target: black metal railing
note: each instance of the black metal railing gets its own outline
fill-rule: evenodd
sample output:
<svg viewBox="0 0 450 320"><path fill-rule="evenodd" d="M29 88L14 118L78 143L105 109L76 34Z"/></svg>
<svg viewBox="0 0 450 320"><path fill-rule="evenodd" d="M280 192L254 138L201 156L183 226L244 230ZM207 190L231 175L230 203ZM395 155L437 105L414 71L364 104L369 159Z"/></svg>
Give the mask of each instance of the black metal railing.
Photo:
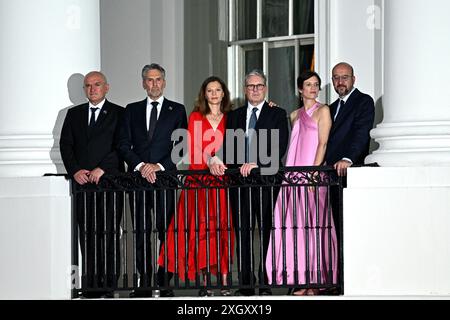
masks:
<svg viewBox="0 0 450 320"><path fill-rule="evenodd" d="M137 173L103 177L98 185L89 184L83 185L72 183L74 221L73 264L77 266L81 276L80 286L74 288L74 297L83 292L134 290L139 291L177 289L238 289L252 293L253 289L288 288L332 290L343 294L342 198L342 182L330 167L291 167L282 169L275 175L261 175L257 168L245 179L238 170L228 170L224 177L215 177L204 171L158 172L156 183L150 184Z"/></svg>

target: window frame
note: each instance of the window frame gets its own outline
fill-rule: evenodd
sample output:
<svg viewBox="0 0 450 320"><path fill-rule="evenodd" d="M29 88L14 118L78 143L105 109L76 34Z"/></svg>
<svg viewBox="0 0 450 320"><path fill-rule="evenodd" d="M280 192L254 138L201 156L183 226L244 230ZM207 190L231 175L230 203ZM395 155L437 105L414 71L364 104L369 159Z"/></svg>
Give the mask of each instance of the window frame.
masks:
<svg viewBox="0 0 450 320"><path fill-rule="evenodd" d="M232 99L243 100L244 96L245 56L245 51L253 46L262 44L263 48L263 72L267 75L268 85L267 96L270 96L269 49L278 47L295 46L295 79L298 77L300 69L299 63L300 47L308 45L314 45L315 58L314 63L314 69L324 78L329 79L330 73L327 62L329 54L329 25L328 21L330 4L330 0L314 0L314 33L308 34L294 35L294 0L289 0L289 35L285 36L262 38L262 6L263 0L257 0L257 35L256 39L236 40L237 34L237 23L236 10L237 0L228 0L229 17L228 21L229 25L228 69L228 83ZM323 98L327 99L329 96L329 90L325 90ZM316 53L321 52L320 58ZM296 83L294 83L294 88L296 87Z"/></svg>

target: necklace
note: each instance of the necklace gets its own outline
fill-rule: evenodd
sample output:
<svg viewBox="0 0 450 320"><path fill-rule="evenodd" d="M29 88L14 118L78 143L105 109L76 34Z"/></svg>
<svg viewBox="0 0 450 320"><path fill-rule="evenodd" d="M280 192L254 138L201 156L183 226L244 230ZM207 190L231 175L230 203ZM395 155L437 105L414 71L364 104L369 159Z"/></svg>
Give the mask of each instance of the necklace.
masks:
<svg viewBox="0 0 450 320"><path fill-rule="evenodd" d="M223 114L223 113L219 111L220 112L216 114L210 113L208 114L209 118L214 121L219 121L221 118Z"/></svg>

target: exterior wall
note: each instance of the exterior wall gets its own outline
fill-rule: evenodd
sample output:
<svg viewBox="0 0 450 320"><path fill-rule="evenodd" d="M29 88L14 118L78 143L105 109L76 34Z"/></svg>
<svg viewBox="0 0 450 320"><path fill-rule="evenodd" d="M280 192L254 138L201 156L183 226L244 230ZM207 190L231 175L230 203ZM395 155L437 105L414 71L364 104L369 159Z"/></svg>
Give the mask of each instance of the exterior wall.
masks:
<svg viewBox="0 0 450 320"><path fill-rule="evenodd" d="M101 0L100 4L102 41L101 46L102 68L111 83L109 99L123 106L131 102L142 100L146 97L146 93L142 87L141 71L144 65L155 62L161 64L166 70L167 86L165 90L165 96L172 100L184 102L184 1L172 0L134 0L130 1L110 0Z"/></svg>
<svg viewBox="0 0 450 320"><path fill-rule="evenodd" d="M72 286L71 245L71 206L69 182L61 177L54 177L40 178L0 178L0 242L0 281L1 285L0 300L33 299L70 299Z"/></svg>
<svg viewBox="0 0 450 320"><path fill-rule="evenodd" d="M450 244L449 240L450 224L450 168L420 167L422 168L350 168L348 175L348 188L344 190L344 262L345 294L351 296L401 295L405 296L422 295L450 295Z"/></svg>
<svg viewBox="0 0 450 320"><path fill-rule="evenodd" d="M140 73L143 66L152 62L160 63L167 70L167 86L164 94L169 98L185 104L188 113L190 113L199 89L204 79L211 75L216 75L226 79L226 65L227 33L219 23L225 19L226 11L225 1L213 0L191 0L187 1L171 0L133 0L126 2L119 0L101 0L102 69L108 77L112 87L109 95L110 99L124 106L130 102L145 98L145 92L142 87Z"/></svg>

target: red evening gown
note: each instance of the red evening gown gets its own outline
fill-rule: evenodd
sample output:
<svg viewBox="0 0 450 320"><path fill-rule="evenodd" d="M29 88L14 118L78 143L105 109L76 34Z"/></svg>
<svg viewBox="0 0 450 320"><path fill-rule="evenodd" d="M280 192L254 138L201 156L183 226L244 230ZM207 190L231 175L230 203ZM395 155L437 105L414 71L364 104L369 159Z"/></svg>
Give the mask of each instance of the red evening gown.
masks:
<svg viewBox="0 0 450 320"><path fill-rule="evenodd" d="M186 184L190 190L182 190L178 202L177 211L169 226L167 236L167 271L179 274L180 279L185 279L186 273L189 279L193 281L202 270L207 270L208 265L207 261L209 256L209 271L214 274L218 273L218 260L220 260L220 274L227 274L230 270L234 245L234 236L231 209L227 200L225 188L200 188L198 179L212 186L222 186L225 177L215 177L208 175L195 175L186 179ZM188 139L189 157L190 161L189 170L208 170L207 161L222 146L225 130L226 116L224 115L215 131L205 116L198 112L192 112L189 118L188 127L189 135ZM158 262L160 266L165 266L164 244L161 250ZM195 232L198 225L198 233ZM176 235L178 243L175 242ZM198 213L196 218L196 208Z"/></svg>

